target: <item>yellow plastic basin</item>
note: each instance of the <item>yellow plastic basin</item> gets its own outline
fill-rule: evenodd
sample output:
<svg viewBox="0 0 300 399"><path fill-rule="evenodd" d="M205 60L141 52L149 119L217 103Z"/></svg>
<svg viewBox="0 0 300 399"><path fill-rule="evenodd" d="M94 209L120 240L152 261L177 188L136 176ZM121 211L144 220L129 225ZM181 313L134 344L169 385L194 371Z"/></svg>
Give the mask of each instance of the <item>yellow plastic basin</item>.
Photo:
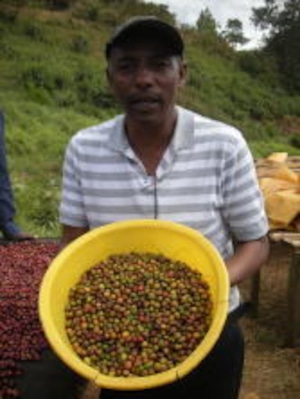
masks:
<svg viewBox="0 0 300 399"><path fill-rule="evenodd" d="M229 295L229 285L227 271L223 261L216 249L206 238L194 230L179 224L167 221L153 220L133 220L113 223L93 230L78 238L57 255L46 272L41 285L39 299L39 314L45 334L51 346L64 363L81 376L94 382L101 387L120 390L141 390L170 383L183 377L199 364L211 350L220 335L227 315ZM84 363L71 347L65 329L65 307L68 301L69 290L76 284L82 274L97 263L112 254L125 253L130 251L161 253L171 258L185 262L192 268L199 269L210 286L213 300L213 314L212 323L206 336L196 349L179 365L167 371L149 376L143 377L113 377L102 374L97 370Z"/></svg>

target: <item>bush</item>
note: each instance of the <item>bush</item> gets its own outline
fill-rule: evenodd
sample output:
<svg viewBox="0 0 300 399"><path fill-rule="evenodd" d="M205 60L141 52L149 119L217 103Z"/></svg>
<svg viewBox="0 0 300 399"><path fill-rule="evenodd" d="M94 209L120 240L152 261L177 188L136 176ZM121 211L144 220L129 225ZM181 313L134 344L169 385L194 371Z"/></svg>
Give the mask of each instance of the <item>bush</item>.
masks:
<svg viewBox="0 0 300 399"><path fill-rule="evenodd" d="M103 78L104 73L101 73L97 64L95 66L84 63L82 63L79 67L77 71L74 76L74 80L76 88L78 98L81 103L83 102L88 103L94 106L104 108L111 108L115 106L115 101L111 93L106 90L104 85Z"/></svg>
<svg viewBox="0 0 300 399"><path fill-rule="evenodd" d="M28 62L23 69L21 76L21 82L25 88L33 86L37 87L42 88L50 92L57 90L61 90L66 88L70 86L72 82L72 75L66 65L62 63L58 63L53 60L52 62L46 61L36 61Z"/></svg>
<svg viewBox="0 0 300 399"><path fill-rule="evenodd" d="M85 16L88 21L97 21L99 16L99 9L97 5L92 2L88 4L87 4L85 12Z"/></svg>
<svg viewBox="0 0 300 399"><path fill-rule="evenodd" d="M45 0L46 4L50 9L57 10L63 10L68 9L77 1L75 0Z"/></svg>
<svg viewBox="0 0 300 399"><path fill-rule="evenodd" d="M46 185L44 180L36 181L14 182L14 191L18 209L22 209L22 217L30 221L30 230L35 234L42 232L47 232L48 235L57 235L59 226L58 219L59 192L60 190L58 182L51 178Z"/></svg>
<svg viewBox="0 0 300 399"><path fill-rule="evenodd" d="M59 91L54 94L54 99L56 104L60 107L76 107L78 102L78 99L76 94L73 90L69 89L61 91Z"/></svg>
<svg viewBox="0 0 300 399"><path fill-rule="evenodd" d="M0 49L1 57L5 58L8 60L17 60L20 58L18 53L10 44L6 43L1 43L0 41Z"/></svg>
<svg viewBox="0 0 300 399"><path fill-rule="evenodd" d="M299 149L300 149L300 139L299 135L295 136L297 135L293 135L293 136L289 138L289 141L290 145L291 145L296 148Z"/></svg>
<svg viewBox="0 0 300 399"><path fill-rule="evenodd" d="M276 87L279 83L279 72L277 63L276 59L267 53L264 53L260 51L246 51L238 53L238 63L242 70L244 71L254 78L259 80L266 86Z"/></svg>
<svg viewBox="0 0 300 399"><path fill-rule="evenodd" d="M21 26L25 36L26 36L36 41L45 41L46 37L43 25L39 24L37 21L31 20L24 20L26 21L22 21L22 25Z"/></svg>
<svg viewBox="0 0 300 399"><path fill-rule="evenodd" d="M73 15L78 18L80 19L84 19L88 21L94 22L98 20L99 14L99 5L96 1L92 0L88 0L83 2L78 2L76 6L73 11Z"/></svg>
<svg viewBox="0 0 300 399"><path fill-rule="evenodd" d="M90 44L88 39L85 35L81 34L77 34L72 40L71 46L71 50L78 53L88 54L90 50Z"/></svg>
<svg viewBox="0 0 300 399"><path fill-rule="evenodd" d="M2 9L1 7L0 12L0 21L6 23L10 24L15 22L17 17L17 12L15 9L11 8L6 9L4 8Z"/></svg>
<svg viewBox="0 0 300 399"><path fill-rule="evenodd" d="M54 105L54 99L50 92L48 90L41 86L36 86L35 84L27 83L26 88L26 95L30 100L40 104L49 105Z"/></svg>

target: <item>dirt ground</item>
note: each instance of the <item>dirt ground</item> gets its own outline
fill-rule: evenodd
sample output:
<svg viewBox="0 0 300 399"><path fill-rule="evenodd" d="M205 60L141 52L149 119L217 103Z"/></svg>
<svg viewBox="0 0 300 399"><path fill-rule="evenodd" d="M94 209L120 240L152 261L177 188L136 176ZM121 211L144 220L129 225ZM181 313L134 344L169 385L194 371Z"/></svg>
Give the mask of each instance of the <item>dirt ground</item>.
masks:
<svg viewBox="0 0 300 399"><path fill-rule="evenodd" d="M272 246L270 259L268 263L261 271L260 291L258 313L257 317L244 317L241 322L245 334L246 344L246 356L243 383L240 399L300 399L300 348L289 348L286 344L287 330L287 282L289 265L291 261L292 251L290 247L285 244L276 243ZM244 298L249 299L250 281L244 284L241 288Z"/></svg>
<svg viewBox="0 0 300 399"><path fill-rule="evenodd" d="M256 317L248 315L243 317L241 324L245 334L246 348L245 367L240 399L300 399L300 348L290 348L286 346L287 304L287 284L288 270L292 253L289 247L283 244L276 244L272 246L270 261L261 271L258 313ZM84 399L98 399L99 392L96 388L90 385L84 395ZM245 301L250 299L251 281L247 281L240 288Z"/></svg>

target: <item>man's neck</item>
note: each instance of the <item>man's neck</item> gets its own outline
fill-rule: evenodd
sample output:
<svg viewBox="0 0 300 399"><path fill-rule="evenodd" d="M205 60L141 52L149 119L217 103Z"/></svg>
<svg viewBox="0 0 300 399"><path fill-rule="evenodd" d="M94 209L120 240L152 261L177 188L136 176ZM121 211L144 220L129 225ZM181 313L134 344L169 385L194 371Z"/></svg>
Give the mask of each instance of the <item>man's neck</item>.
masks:
<svg viewBox="0 0 300 399"><path fill-rule="evenodd" d="M126 132L129 143L132 148L144 165L148 173L152 175L155 174L156 169L161 159L173 136L177 119L177 114L175 109L173 115L162 123L160 124L145 124L136 122L126 121Z"/></svg>
<svg viewBox="0 0 300 399"><path fill-rule="evenodd" d="M126 117L125 122L125 126L126 134L130 143L139 147L143 146L147 147L159 147L169 143L170 139L173 135L174 130L176 125L177 117L177 112L174 108L164 119L160 121L148 122L136 120Z"/></svg>

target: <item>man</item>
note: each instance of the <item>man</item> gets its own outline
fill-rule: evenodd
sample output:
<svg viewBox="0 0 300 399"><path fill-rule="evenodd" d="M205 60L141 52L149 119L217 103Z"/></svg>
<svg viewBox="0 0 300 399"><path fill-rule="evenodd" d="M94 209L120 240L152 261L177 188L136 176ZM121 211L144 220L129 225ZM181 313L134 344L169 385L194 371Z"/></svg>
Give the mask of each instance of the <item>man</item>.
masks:
<svg viewBox="0 0 300 399"><path fill-rule="evenodd" d="M141 392L119 392L103 389L100 398L180 398L237 399L241 380L243 361L243 340L241 332L233 317L240 302L237 284L255 273L267 259L269 249L266 235L268 228L251 154L240 132L232 127L191 112L176 105L177 92L185 83L187 67L183 57L184 45L181 36L175 28L153 17L139 17L130 20L117 30L106 47L107 75L113 93L124 110L124 114L100 125L83 130L72 138L66 152L60 218L63 227L62 244L66 245L77 237L98 226L124 219L153 218L166 219L187 225L201 232L216 246L226 263L231 284L230 313L221 337L213 350L196 370L174 384Z"/></svg>
<svg viewBox="0 0 300 399"><path fill-rule="evenodd" d="M14 221L15 209L11 184L7 167L5 150L4 127L4 117L2 112L0 110L0 230L6 240L13 241L18 241L32 238L32 236L26 233L22 232Z"/></svg>

